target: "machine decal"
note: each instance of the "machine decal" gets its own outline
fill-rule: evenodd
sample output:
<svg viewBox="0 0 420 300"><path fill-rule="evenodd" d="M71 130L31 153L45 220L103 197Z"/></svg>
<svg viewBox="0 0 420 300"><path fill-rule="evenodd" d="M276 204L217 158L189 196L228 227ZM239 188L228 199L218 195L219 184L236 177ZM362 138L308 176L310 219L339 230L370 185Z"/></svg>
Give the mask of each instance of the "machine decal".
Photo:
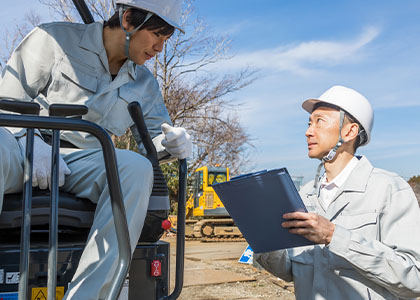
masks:
<svg viewBox="0 0 420 300"><path fill-rule="evenodd" d="M157 260L153 260L151 264L151 276L154 277L160 277L161 275L161 264L162 264L160 260L156 259Z"/></svg>
<svg viewBox="0 0 420 300"><path fill-rule="evenodd" d="M47 287L44 287L40 288L32 288L32 293L31 300L47 300ZM56 300L61 300L64 296L64 287L56 287Z"/></svg>
<svg viewBox="0 0 420 300"><path fill-rule="evenodd" d="M19 272L6 272L5 283L8 284L18 284L19 282Z"/></svg>
<svg viewBox="0 0 420 300"><path fill-rule="evenodd" d="M248 245L247 247L238 261L239 263L250 264L252 265L253 263L253 252L252 248Z"/></svg>
<svg viewBox="0 0 420 300"><path fill-rule="evenodd" d="M0 293L0 300L18 300L18 292L9 292L7 293Z"/></svg>

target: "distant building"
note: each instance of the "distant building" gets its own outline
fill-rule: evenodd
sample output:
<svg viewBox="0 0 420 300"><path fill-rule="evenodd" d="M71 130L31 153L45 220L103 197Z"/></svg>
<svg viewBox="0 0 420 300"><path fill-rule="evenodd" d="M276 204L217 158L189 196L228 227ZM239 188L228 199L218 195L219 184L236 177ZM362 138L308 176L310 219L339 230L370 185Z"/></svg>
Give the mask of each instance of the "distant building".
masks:
<svg viewBox="0 0 420 300"><path fill-rule="evenodd" d="M303 183L303 178L305 177L301 176L291 176L292 179L295 186L298 191L299 191Z"/></svg>

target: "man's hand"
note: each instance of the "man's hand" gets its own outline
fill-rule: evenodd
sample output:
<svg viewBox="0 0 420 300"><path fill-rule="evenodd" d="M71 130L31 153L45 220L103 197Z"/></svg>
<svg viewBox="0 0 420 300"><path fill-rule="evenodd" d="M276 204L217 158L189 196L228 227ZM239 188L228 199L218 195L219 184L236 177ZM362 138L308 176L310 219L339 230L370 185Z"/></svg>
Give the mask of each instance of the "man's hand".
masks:
<svg viewBox="0 0 420 300"><path fill-rule="evenodd" d="M173 127L165 123L160 126L161 127L164 137L161 143L170 154L175 157L179 159L183 159L189 157L192 153L192 143L191 138L184 128L180 127Z"/></svg>
<svg viewBox="0 0 420 300"><path fill-rule="evenodd" d="M51 162L52 154L51 147L47 144L39 137L35 135L34 144L33 169L32 186L34 187L39 186L40 189L46 189L48 186L51 190ZM59 165L59 186L64 186L65 176L71 174L70 170L60 154ZM18 140L21 145L23 150L26 151L26 137L23 137Z"/></svg>
<svg viewBox="0 0 420 300"><path fill-rule="evenodd" d="M282 227L289 228L289 232L291 233L300 235L311 241L312 241L318 244L329 244L331 240L335 227L335 225L327 219L317 214L313 213L293 212L295 213L285 213L282 218L290 220L282 223Z"/></svg>

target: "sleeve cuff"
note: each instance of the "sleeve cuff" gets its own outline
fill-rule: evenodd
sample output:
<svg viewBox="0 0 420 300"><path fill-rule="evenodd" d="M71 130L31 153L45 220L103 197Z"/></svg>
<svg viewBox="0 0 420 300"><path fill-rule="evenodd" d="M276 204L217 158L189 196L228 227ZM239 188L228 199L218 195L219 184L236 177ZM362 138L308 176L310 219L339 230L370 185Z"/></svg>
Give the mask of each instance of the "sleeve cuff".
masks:
<svg viewBox="0 0 420 300"><path fill-rule="evenodd" d="M27 132L28 131L24 128L9 127L5 127L9 132L15 136L15 138L20 138L25 136ZM34 131L35 135L39 136L42 140L43 138L41 132L40 133L39 129L35 129Z"/></svg>
<svg viewBox="0 0 420 300"><path fill-rule="evenodd" d="M327 246L330 251L337 254L339 253L343 254L347 252L348 250L351 238L351 232L343 227L339 225L335 225L335 228L331 241L328 246Z"/></svg>

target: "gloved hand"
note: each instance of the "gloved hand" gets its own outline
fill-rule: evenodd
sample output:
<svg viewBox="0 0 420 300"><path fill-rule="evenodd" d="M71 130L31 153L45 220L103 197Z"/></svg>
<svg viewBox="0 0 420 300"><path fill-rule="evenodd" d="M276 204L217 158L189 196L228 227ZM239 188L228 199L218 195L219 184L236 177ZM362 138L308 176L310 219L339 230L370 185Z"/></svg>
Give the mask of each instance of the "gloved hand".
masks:
<svg viewBox="0 0 420 300"><path fill-rule="evenodd" d="M160 126L161 127L164 137L161 143L170 154L175 157L179 159L183 159L189 157L192 153L192 143L191 138L184 128L180 127L173 127L165 123Z"/></svg>
<svg viewBox="0 0 420 300"><path fill-rule="evenodd" d="M34 142L33 170L32 185L34 187L39 186L40 189L46 189L48 186L51 190L51 169L52 147L44 142L39 136L35 135ZM72 173L63 159L60 154L59 165L59 186L64 186L65 176ZM26 151L26 136L18 139L21 145L23 150Z"/></svg>

